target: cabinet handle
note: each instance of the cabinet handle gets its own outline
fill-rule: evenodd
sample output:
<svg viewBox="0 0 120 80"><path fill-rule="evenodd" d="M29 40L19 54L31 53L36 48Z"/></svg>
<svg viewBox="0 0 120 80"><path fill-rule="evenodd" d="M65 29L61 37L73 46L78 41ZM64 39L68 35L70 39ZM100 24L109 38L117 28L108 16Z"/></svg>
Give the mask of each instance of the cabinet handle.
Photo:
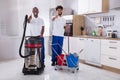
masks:
<svg viewBox="0 0 120 80"><path fill-rule="evenodd" d="M111 43L116 43L118 42L110 41L108 42Z"/></svg>
<svg viewBox="0 0 120 80"><path fill-rule="evenodd" d="M92 43L94 40L91 40Z"/></svg>
<svg viewBox="0 0 120 80"><path fill-rule="evenodd" d="M108 47L112 49L117 49L117 47Z"/></svg>
<svg viewBox="0 0 120 80"><path fill-rule="evenodd" d="M83 39L78 39L81 40L85 40Z"/></svg>
<svg viewBox="0 0 120 80"><path fill-rule="evenodd" d="M113 60L117 60L118 59L109 57L109 59Z"/></svg>

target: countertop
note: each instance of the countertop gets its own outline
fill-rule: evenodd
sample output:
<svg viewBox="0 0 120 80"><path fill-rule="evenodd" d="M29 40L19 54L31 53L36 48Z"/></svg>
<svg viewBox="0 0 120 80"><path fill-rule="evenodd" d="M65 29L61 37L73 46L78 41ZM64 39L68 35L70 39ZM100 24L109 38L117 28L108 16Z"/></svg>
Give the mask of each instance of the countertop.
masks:
<svg viewBox="0 0 120 80"><path fill-rule="evenodd" d="M90 38L97 39L101 39L114 40L120 40L120 38L109 38L100 36L96 36L84 35L81 35L77 36L73 36L73 37L86 38Z"/></svg>

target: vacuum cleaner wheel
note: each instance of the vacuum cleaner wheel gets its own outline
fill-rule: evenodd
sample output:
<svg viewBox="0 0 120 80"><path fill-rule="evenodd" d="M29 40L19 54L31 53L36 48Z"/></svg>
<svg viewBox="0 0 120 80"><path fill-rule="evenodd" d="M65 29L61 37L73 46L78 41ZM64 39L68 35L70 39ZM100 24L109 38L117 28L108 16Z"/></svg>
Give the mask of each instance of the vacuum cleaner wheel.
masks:
<svg viewBox="0 0 120 80"><path fill-rule="evenodd" d="M25 67L25 62L24 64L22 72L24 73L24 75L34 74L38 75L42 73L44 70L44 66L40 68L34 69L29 69Z"/></svg>

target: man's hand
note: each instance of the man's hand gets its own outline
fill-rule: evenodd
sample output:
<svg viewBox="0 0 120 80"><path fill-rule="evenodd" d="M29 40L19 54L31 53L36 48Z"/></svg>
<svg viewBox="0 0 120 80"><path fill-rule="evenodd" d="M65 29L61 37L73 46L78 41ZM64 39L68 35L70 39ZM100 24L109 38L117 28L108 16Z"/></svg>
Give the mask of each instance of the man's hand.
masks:
<svg viewBox="0 0 120 80"><path fill-rule="evenodd" d="M54 21L58 16L59 15L57 15L51 19Z"/></svg>
<svg viewBox="0 0 120 80"><path fill-rule="evenodd" d="M43 37L43 35L40 35L40 37Z"/></svg>
<svg viewBox="0 0 120 80"><path fill-rule="evenodd" d="M28 18L28 22L29 24L32 18L32 15L31 14Z"/></svg>

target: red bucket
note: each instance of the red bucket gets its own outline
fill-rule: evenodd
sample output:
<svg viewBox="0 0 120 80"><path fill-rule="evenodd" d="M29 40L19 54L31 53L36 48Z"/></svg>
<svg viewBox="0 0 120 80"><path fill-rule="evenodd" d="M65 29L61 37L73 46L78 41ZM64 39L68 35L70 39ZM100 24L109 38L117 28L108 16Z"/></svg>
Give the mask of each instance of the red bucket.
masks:
<svg viewBox="0 0 120 80"><path fill-rule="evenodd" d="M62 66L63 66L64 58L64 54L61 54L57 56L57 65Z"/></svg>

